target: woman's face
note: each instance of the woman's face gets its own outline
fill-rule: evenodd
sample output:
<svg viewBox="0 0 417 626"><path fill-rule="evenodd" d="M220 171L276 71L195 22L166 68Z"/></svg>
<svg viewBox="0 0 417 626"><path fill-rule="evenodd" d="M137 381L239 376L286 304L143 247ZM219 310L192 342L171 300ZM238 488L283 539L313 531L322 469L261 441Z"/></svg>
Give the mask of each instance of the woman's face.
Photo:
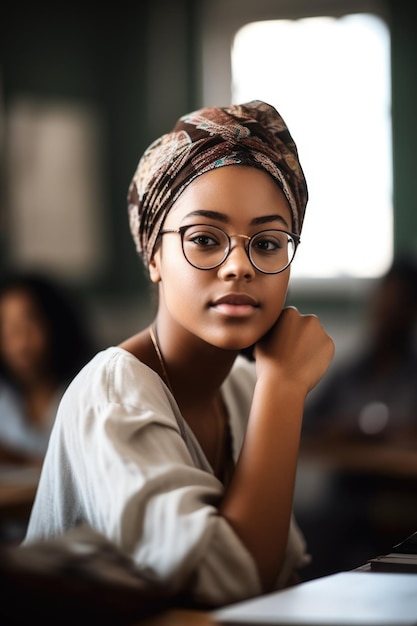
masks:
<svg viewBox="0 0 417 626"><path fill-rule="evenodd" d="M47 359L48 347L48 337L44 320L31 295L22 289L16 288L4 294L0 301L0 351L2 359L9 372L21 383L29 383L44 373Z"/></svg>
<svg viewBox="0 0 417 626"><path fill-rule="evenodd" d="M256 269L250 262L245 249L246 239L233 237L231 253L219 267L207 270L196 269L184 257L181 245L181 236L176 233L163 235L161 244L150 265L151 280L159 283L160 313L168 315L190 332L212 345L226 349L239 350L255 343L268 331L278 318L285 302L290 272L289 268L278 274L265 274ZM164 229L177 229L183 225L204 224L221 228L228 234L250 236L267 229L279 229L291 231L291 212L285 196L273 179L267 173L252 167L233 165L218 168L200 176L187 187L173 206L164 223Z"/></svg>

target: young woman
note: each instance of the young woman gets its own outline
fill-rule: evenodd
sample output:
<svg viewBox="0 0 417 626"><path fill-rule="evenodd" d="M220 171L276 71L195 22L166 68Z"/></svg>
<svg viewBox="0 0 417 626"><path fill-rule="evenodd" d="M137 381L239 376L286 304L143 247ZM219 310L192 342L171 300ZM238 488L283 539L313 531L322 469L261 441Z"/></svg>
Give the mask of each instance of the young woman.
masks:
<svg viewBox="0 0 417 626"><path fill-rule="evenodd" d="M129 215L133 237L160 297L154 323L118 346L103 350L80 372L66 391L58 412L25 543L58 535L78 524L85 524L107 537L133 559L138 568L195 602L214 606L246 598L288 583L307 557L303 538L291 514L300 433L305 397L324 374L333 356L334 347L315 315L301 315L295 308L285 307L291 264L298 244L307 198L307 188L295 145L281 116L267 103L256 101L242 105L198 110L180 119L173 130L152 144L141 159L129 190Z"/></svg>

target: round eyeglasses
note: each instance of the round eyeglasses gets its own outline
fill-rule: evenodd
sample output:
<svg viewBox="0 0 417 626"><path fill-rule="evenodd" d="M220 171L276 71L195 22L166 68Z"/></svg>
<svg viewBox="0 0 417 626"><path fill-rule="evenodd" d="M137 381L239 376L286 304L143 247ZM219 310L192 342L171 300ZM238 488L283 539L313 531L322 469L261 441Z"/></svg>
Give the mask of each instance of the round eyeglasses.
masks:
<svg viewBox="0 0 417 626"><path fill-rule="evenodd" d="M183 253L186 259L193 267L203 270L213 269L221 265L228 257L232 249L232 238L240 238L245 239L245 250L252 265L261 272L267 274L276 274L282 272L291 264L300 241L300 237L296 234L281 230L274 229L264 230L250 237L246 235L229 235L220 228L205 224L184 225L177 229L167 229L160 231L159 236L171 233L180 233Z"/></svg>

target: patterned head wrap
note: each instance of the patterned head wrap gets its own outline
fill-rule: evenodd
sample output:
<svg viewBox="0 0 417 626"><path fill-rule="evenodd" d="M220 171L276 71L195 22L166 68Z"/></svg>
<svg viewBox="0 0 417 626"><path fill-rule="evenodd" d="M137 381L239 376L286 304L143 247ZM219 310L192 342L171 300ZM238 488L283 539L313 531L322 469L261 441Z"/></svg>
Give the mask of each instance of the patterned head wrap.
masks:
<svg viewBox="0 0 417 626"><path fill-rule="evenodd" d="M129 224L137 250L147 267L152 257L159 232L167 215L173 204L184 190L196 177L217 167L239 164L256 167L269 173L277 182L287 198L292 213L294 233L300 234L308 197L307 185L299 162L297 149L285 123L273 106L257 100L241 105L232 105L224 108L210 107L195 111L180 118L171 132L164 135L152 143L142 156L129 188L128 197Z"/></svg>

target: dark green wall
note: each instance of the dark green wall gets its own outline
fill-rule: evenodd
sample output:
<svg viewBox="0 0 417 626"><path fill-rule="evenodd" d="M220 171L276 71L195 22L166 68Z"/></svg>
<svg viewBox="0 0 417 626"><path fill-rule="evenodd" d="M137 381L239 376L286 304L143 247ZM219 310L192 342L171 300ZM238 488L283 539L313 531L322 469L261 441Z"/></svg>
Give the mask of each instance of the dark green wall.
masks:
<svg viewBox="0 0 417 626"><path fill-rule="evenodd" d="M417 174L417 61L417 4L405 0L391 0L392 81L393 158L394 186L394 241L396 250L409 250L417 255L417 194L416 190Z"/></svg>
<svg viewBox="0 0 417 626"><path fill-rule="evenodd" d="M93 284L86 286L100 293L131 292L145 278L132 244L126 216L126 191L140 154L150 141L170 127L180 114L199 105L200 70L199 65L199 0L153 0L92 4L64 0L58 3L10 3L3 9L0 43L0 67L2 74L5 110L16 95L59 97L93 103L100 113L104 122L104 190L109 207L103 217L106 224L109 261ZM391 0L389 4L392 53L392 88L395 228L395 245L398 250L410 249L417 252L417 213L415 209L415 147L417 143L417 126L415 114L417 107L417 42L414 4L404 0ZM7 262L7 230L1 230L0 253L3 264ZM379 245L370 238L369 245Z"/></svg>
<svg viewBox="0 0 417 626"><path fill-rule="evenodd" d="M106 243L110 248L107 255L109 261L93 285L79 285L102 292L127 292L136 287L144 275L129 232L126 209L127 189L141 153L157 135L168 130L180 115L196 104L194 92L194 2L187 0L169 0L104 3L94 4L62 0L56 3L9 3L3 10L0 38L0 67L5 113L15 97L26 96L92 103L103 121L103 190L109 207L102 220L106 222ZM4 214L7 199L3 184L0 255L3 265L7 264L7 218Z"/></svg>

